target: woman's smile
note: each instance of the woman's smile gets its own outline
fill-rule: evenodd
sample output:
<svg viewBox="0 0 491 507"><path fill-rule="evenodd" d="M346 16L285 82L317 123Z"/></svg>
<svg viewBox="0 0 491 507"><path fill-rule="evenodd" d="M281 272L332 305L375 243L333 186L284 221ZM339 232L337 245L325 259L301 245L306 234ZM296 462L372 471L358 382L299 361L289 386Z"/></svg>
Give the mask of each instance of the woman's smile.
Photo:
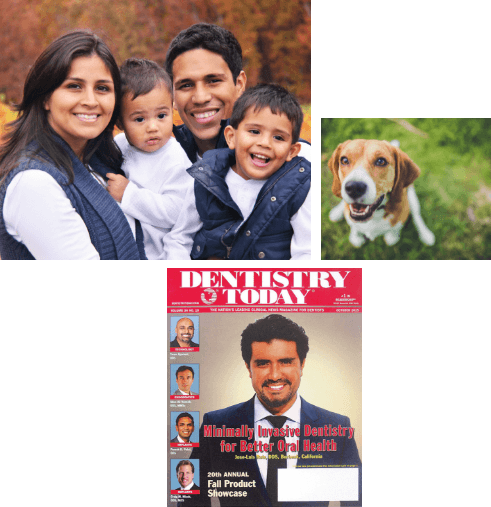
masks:
<svg viewBox="0 0 491 507"><path fill-rule="evenodd" d="M48 122L58 135L66 141L80 159L88 141L97 137L104 131L111 119L115 105L115 96L113 79L109 70L99 56L94 55L86 57L79 57L74 59L65 80L51 95L43 105L48 112Z"/></svg>

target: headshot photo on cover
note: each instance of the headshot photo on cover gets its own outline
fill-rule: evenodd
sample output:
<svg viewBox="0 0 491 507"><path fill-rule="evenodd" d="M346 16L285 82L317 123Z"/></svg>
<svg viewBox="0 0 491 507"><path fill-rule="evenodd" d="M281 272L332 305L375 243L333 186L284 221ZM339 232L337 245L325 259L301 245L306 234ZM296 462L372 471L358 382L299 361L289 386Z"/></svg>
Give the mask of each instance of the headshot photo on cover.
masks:
<svg viewBox="0 0 491 507"><path fill-rule="evenodd" d="M171 419L170 426L170 443L171 447L192 447L199 446L199 412L195 411L190 411L188 412L171 412L170 419Z"/></svg>
<svg viewBox="0 0 491 507"><path fill-rule="evenodd" d="M171 459L171 494L180 491L183 493L199 493L200 489L199 484L199 461L195 459L181 459L183 460L175 459Z"/></svg>
<svg viewBox="0 0 491 507"><path fill-rule="evenodd" d="M170 321L170 352L185 351L199 351L199 316L188 315L190 316L171 316Z"/></svg>
<svg viewBox="0 0 491 507"><path fill-rule="evenodd" d="M195 363L189 363L187 364L171 364L170 369L170 391L171 399L177 399L185 397L192 399L192 398L199 399L199 364Z"/></svg>

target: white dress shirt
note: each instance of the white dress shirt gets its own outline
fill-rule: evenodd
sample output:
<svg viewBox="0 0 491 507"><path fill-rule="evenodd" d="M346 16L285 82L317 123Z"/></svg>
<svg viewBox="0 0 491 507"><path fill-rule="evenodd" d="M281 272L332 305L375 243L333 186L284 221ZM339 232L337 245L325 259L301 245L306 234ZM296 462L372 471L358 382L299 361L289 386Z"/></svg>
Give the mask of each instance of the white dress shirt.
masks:
<svg viewBox="0 0 491 507"><path fill-rule="evenodd" d="M265 418L272 415L263 405L255 395L254 404L254 420L255 440L260 441L264 444L269 443L270 437L268 436L264 437L259 435L258 427L259 425L263 428L274 428L270 421ZM283 428L289 427L295 429L300 429L301 405L300 397L297 392L297 397L292 407L283 414L287 419L284 424ZM256 455L257 462L263 482L266 486L268 459L268 452L257 452ZM298 457L298 452L288 450L286 453L288 457L287 462L287 468L295 468ZM287 445L296 444L297 449L299 444L299 438L295 435L285 435L285 441ZM258 458L259 456L267 458L266 459Z"/></svg>

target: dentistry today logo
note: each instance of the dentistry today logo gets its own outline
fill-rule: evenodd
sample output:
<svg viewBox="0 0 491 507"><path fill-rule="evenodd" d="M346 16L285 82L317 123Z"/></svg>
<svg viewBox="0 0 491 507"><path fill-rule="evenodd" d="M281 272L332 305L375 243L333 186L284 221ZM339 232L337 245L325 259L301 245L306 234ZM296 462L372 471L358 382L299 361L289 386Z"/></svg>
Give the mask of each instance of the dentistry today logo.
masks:
<svg viewBox="0 0 491 507"><path fill-rule="evenodd" d="M215 290L210 288L206 288L201 294L201 298L202 302L208 305L211 305L215 303L217 299L217 294Z"/></svg>

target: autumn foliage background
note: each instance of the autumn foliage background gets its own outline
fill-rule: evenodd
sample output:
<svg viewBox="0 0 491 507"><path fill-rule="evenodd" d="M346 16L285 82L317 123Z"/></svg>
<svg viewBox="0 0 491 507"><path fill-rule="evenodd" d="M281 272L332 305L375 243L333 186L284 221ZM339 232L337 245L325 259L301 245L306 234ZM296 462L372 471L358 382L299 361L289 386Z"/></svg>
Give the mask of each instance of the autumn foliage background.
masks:
<svg viewBox="0 0 491 507"><path fill-rule="evenodd" d="M0 39L0 132L5 122L13 120L15 116L6 105L21 101L24 82L30 67L45 47L57 37L72 29L89 28L99 34L108 44L119 63L129 57L146 57L163 65L169 43L182 30L195 23L202 22L215 23L232 31L242 46L245 70L249 86L262 82L275 82L285 87L295 94L303 106L305 118L301 136L310 141L311 25L310 1L298 0L121 0L114 2L99 0L0 0L3 17Z"/></svg>

